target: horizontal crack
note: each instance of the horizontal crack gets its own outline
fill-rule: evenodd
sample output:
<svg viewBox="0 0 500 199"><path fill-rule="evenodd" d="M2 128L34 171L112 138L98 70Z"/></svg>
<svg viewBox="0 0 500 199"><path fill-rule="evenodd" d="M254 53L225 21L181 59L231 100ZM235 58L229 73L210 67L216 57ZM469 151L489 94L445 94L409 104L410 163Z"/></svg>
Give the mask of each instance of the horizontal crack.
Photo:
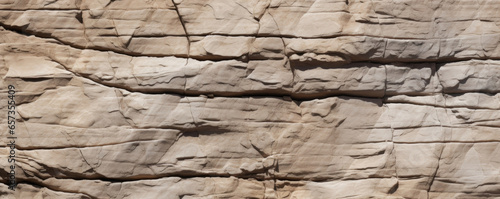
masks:
<svg viewBox="0 0 500 199"><path fill-rule="evenodd" d="M189 175L178 173L174 173L166 175L160 175L148 178L149 177L144 177L136 179L105 178L104 177L92 178L69 178L51 177L44 179L39 180L48 180L52 178L62 180L78 180L99 181L111 183L136 182L141 181L154 180L158 180L168 178L180 178L185 180L189 179L198 178L236 178L245 180L266 181L271 181L278 180L282 181L299 182L324 182L343 181L347 181L364 180L367 178L332 177L327 178L323 177L300 177L282 176L278 175L272 176L267 174L266 171L262 171L262 172L244 175L224 174L221 173L217 174L204 174L198 173L198 175ZM19 183L27 182L31 182L37 180L36 178L26 179L19 179ZM370 176L370 178L381 179L391 178L393 176Z"/></svg>
<svg viewBox="0 0 500 199"><path fill-rule="evenodd" d="M193 91L180 89L158 89L132 88L122 84L99 81L84 75L76 73L70 70L63 64L58 62L58 63L75 76L81 77L100 85L112 88L124 89L130 92L136 92L146 94L173 94L181 96L190 96L195 97L201 95L212 95L216 97L279 97L288 96L293 100L300 101L318 99L341 96L347 96L378 99L382 99L388 96L373 96L374 94L365 95L367 94L362 91L355 91L351 90L343 91L336 90L336 91L312 93L299 93L291 91L287 89L275 89L252 91L230 92L197 91ZM1 25L8 30L19 34L23 34L23 31L21 27L15 27L6 25L0 22ZM56 39L58 41L62 44L78 49L82 49L81 47L71 45L60 40ZM388 64L384 62L376 62L372 60L367 61L371 63ZM96 50L100 51L102 49L94 48L83 48L83 49ZM495 92L488 92L488 94L495 94ZM433 94L431 93L424 93L423 95ZM424 63L422 62L410 62L413 63ZM34 34L34 36L45 37ZM379 91L382 93L386 89ZM453 94L460 93L455 91ZM453 60L457 62L462 60ZM394 96L399 94L395 94L389 96ZM412 95L415 96L421 96L419 95ZM52 37L46 37L53 39ZM126 52L125 55L129 55ZM52 61L56 62L58 61L54 60ZM108 50L114 52L114 51Z"/></svg>
<svg viewBox="0 0 500 199"><path fill-rule="evenodd" d="M160 36L198 36L202 37L209 36L215 36L238 37L258 37L281 38L285 38L292 39L296 38L301 39L332 39L340 37L366 37L388 39L413 40L419 41L432 40L453 39L457 37L425 37L427 38L396 36L382 36L367 34L354 34L344 33L321 36L300 36L289 34L260 33L256 34L255 33L241 34L231 34L217 33L195 34L191 34L165 34ZM39 9L0 9L0 11L5 11L22 12L31 10L40 11L91 11L97 9L75 9L53 8L41 8ZM163 8L163 10L179 11L174 2L174 7L168 8ZM107 8L101 10L112 11L116 10L123 11L123 9L111 9ZM126 9L129 10L149 10L152 8L146 8L144 9ZM456 20L452 21L441 21L444 22L448 22L465 21L463 20ZM411 21L411 19L407 18L397 18L404 20ZM420 21L418 22L429 23L433 21ZM472 21L477 19L464 20L467 21ZM125 34L120 36L130 36ZM157 35L152 36L157 38ZM161 8L156 10L162 10ZM179 13L178 16L182 16Z"/></svg>
<svg viewBox="0 0 500 199"><path fill-rule="evenodd" d="M44 34L36 32L23 30L23 27L10 26L0 21L0 26L9 31L28 36L34 36L47 39L55 39L60 43L76 49L85 50L108 51L118 54L136 57L173 57L189 59L193 59L199 61L219 61L240 59L241 60L246 60L242 57L229 57L211 58L203 59L203 56L193 56L195 55L188 56L189 52L185 55L143 54L130 51L118 51L115 49L111 49L103 47L95 46L90 47L86 46L81 46L70 43L57 38L48 36ZM373 36L358 34L350 34L338 35L330 37L299 37L291 35L252 35L250 34L246 35L214 34L185 34L173 35L171 36L187 37L198 36L202 37L211 36L244 37L261 38L284 38L295 39L293 38L302 39L331 39L343 37L365 37L389 39L415 40L419 40L423 41L428 40L434 40L434 38L419 39L409 38L397 38ZM402 58L396 59L397 62L406 63L443 63L472 60L500 60L500 57L465 57L461 58L449 57L437 57L439 58L424 59ZM395 62L393 59L387 62L385 58L374 58L370 59L354 59L349 63L363 62L367 62L385 64ZM143 38L147 36L139 36Z"/></svg>

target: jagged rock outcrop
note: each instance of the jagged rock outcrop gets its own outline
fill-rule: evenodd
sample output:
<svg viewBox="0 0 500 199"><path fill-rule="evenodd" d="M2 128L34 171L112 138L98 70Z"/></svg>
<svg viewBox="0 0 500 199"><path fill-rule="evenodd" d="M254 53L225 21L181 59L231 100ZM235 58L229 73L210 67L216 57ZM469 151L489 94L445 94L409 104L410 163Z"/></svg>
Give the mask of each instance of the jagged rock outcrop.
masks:
<svg viewBox="0 0 500 199"><path fill-rule="evenodd" d="M0 3L0 109L3 135L0 139L0 194L1 198L284 198L500 198L500 132L500 13L500 1L442 0L438 1L403 0L125 0L7 0ZM8 133L9 85L16 86L16 191L9 190L10 153Z"/></svg>

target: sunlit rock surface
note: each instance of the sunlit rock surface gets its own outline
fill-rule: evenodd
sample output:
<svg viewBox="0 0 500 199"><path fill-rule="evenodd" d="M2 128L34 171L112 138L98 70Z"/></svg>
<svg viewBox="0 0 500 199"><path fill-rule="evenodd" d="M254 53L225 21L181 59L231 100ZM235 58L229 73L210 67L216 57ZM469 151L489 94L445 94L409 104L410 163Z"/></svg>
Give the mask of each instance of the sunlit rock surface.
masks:
<svg viewBox="0 0 500 199"><path fill-rule="evenodd" d="M500 0L443 0L439 1L407 0L153 0L7 0L0 2L0 112L1 125L0 150L1 198L40 198L73 199L140 198L265 198L269 199L366 198L500 198ZM8 189L9 153L7 133L8 84L16 87L16 177L19 184L15 192Z"/></svg>

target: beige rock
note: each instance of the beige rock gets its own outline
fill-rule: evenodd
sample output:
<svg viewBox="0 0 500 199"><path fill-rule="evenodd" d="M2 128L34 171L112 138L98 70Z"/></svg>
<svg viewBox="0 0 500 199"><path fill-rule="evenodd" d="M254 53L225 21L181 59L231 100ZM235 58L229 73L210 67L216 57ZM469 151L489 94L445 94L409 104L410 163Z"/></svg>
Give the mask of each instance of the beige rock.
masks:
<svg viewBox="0 0 500 199"><path fill-rule="evenodd" d="M5 0L0 3L0 129L4 133L0 138L0 198L272 198L276 199L361 198L500 198L499 136L500 22L497 12L500 6L496 1L348 0L209 0L97 0ZM8 133L9 85L15 85L16 179L19 184L16 191L9 190L10 153Z"/></svg>

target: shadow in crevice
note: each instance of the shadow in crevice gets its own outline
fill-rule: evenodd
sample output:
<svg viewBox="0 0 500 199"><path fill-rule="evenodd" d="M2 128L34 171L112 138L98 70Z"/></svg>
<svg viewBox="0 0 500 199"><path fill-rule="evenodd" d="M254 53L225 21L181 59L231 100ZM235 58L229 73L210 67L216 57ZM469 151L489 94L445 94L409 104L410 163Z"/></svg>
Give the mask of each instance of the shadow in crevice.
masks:
<svg viewBox="0 0 500 199"><path fill-rule="evenodd" d="M218 127L218 126L205 125L201 125L194 128L189 128L183 129L181 130L182 134L182 136L189 137L195 137L206 136L223 134L228 133L239 133L237 132L228 130L228 129Z"/></svg>

